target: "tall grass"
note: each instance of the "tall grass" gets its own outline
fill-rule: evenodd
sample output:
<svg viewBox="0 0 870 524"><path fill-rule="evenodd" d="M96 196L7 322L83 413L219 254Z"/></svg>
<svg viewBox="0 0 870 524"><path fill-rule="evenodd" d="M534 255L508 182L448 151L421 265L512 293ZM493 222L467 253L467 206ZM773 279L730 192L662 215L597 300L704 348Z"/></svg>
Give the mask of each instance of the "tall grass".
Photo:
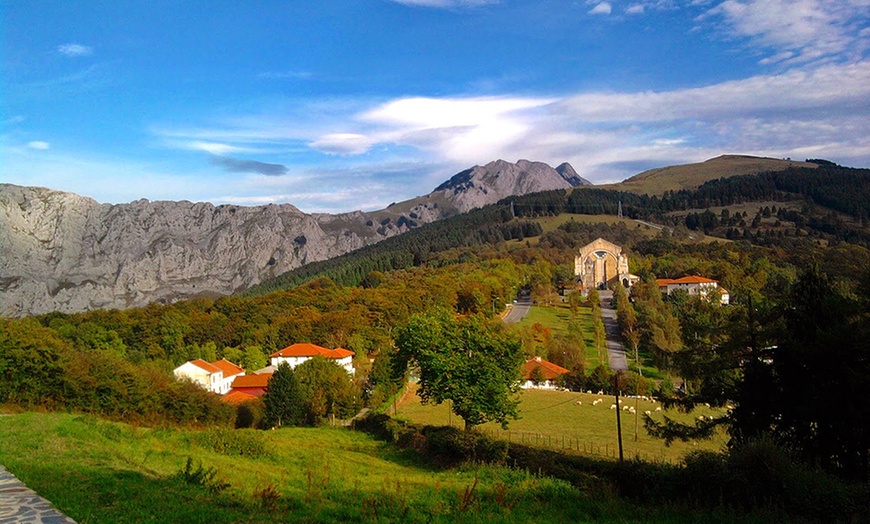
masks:
<svg viewBox="0 0 870 524"><path fill-rule="evenodd" d="M76 415L24 413L0 418L0 463L79 523L207 522L212 523L246 522L690 522L683 513L670 511L642 511L615 498L598 500L566 482L503 467L470 465L449 469L436 469L412 451L398 449L360 433L334 428L290 428L262 433L265 452L256 456L215 451L214 436L202 436L204 432L184 429L146 429ZM208 476L208 486L188 480Z"/></svg>

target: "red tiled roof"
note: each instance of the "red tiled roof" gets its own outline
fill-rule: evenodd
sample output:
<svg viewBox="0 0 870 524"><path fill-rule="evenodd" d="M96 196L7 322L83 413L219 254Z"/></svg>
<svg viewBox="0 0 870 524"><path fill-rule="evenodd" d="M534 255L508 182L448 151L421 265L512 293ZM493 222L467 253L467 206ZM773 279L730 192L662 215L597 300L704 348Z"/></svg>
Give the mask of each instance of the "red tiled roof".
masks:
<svg viewBox="0 0 870 524"><path fill-rule="evenodd" d="M695 275L691 276L685 276L678 279L674 280L674 282L679 284L683 283L688 284L713 283L717 283L717 281L704 277Z"/></svg>
<svg viewBox="0 0 870 524"><path fill-rule="evenodd" d="M298 343L287 347L270 355L270 357L313 357L318 355L332 359L339 359L354 355L354 352L343 348L329 349L309 343Z"/></svg>
<svg viewBox="0 0 870 524"><path fill-rule="evenodd" d="M189 360L189 362L198 367L206 371L211 374L212 373L217 373L222 371L221 369L203 360L199 359Z"/></svg>
<svg viewBox="0 0 870 524"><path fill-rule="evenodd" d="M225 378L243 373L245 373L245 370L239 366L225 359L220 360L212 363L213 366L220 369L222 371Z"/></svg>
<svg viewBox="0 0 870 524"><path fill-rule="evenodd" d="M540 375L544 380L552 380L560 375L569 373L569 370L548 361L544 360L539 357L534 357L525 363L522 370L522 376L524 380L530 380L532 376L533 371L537 368L541 370Z"/></svg>
<svg viewBox="0 0 870 524"><path fill-rule="evenodd" d="M221 398L221 401L233 404L240 404L247 401L258 398L260 395L248 392L243 390L233 389Z"/></svg>
<svg viewBox="0 0 870 524"><path fill-rule="evenodd" d="M718 283L718 281L695 275L691 276L686 276L676 279L657 279L656 282L659 287L662 287L673 284L690 284L713 283Z"/></svg>
<svg viewBox="0 0 870 524"><path fill-rule="evenodd" d="M236 376L231 385L232 389L241 388L263 388L267 387L268 383L272 376L271 374L255 374L253 375L246 375Z"/></svg>

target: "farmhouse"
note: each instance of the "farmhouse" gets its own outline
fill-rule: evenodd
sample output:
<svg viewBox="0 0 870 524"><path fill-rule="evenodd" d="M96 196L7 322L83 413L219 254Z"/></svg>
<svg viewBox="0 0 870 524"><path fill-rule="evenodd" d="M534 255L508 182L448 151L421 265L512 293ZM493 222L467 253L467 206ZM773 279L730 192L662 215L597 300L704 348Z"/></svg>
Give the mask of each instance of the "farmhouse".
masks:
<svg viewBox="0 0 870 524"><path fill-rule="evenodd" d="M195 359L189 361L174 369L173 373L178 379L182 379L186 378L199 385L205 389L214 393L223 395L229 391L233 380L238 376L245 375L245 370L225 359L210 363L200 359Z"/></svg>
<svg viewBox="0 0 870 524"><path fill-rule="evenodd" d="M657 279L657 284L661 293L669 295L678 290L686 291L690 296L713 297L718 293L721 304L726 305L730 303L730 294L725 288L719 287L718 281L699 276L686 276L676 279Z"/></svg>
<svg viewBox="0 0 870 524"><path fill-rule="evenodd" d="M549 389L554 390L559 388L557 384L559 376L568 374L569 370L536 356L525 363L522 369L522 376L523 382L521 388L526 389L534 388L537 389Z"/></svg>
<svg viewBox="0 0 870 524"><path fill-rule="evenodd" d="M282 363L286 363L293 368L318 355L331 360L335 362L349 373L353 373L352 357L354 356L354 352L343 348L329 349L309 343L298 343L287 347L270 355L271 365L276 367Z"/></svg>

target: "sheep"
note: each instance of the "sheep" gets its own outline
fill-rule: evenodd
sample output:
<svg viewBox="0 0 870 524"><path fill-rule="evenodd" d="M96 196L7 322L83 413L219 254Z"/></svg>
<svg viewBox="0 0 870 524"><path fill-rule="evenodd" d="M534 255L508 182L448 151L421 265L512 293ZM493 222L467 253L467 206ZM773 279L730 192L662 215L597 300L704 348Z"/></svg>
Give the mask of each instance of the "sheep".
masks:
<svg viewBox="0 0 870 524"><path fill-rule="evenodd" d="M599 390L597 394L599 395L603 395L604 394L603 390Z"/></svg>
<svg viewBox="0 0 870 524"><path fill-rule="evenodd" d="M602 402L602 399L598 399L593 401L593 406L595 406Z"/></svg>
<svg viewBox="0 0 870 524"><path fill-rule="evenodd" d="M612 404L610 408L612 410L616 410L617 408L616 404Z"/></svg>
<svg viewBox="0 0 870 524"><path fill-rule="evenodd" d="M659 406L655 408L656 413L657 412L659 412L663 409Z"/></svg>
<svg viewBox="0 0 870 524"><path fill-rule="evenodd" d="M704 415L701 415L697 417L697 420L700 421L704 421L705 419Z"/></svg>
<svg viewBox="0 0 870 524"><path fill-rule="evenodd" d="M644 410L644 414L648 416L651 415L651 411L650 410L646 410L645 412Z"/></svg>
<svg viewBox="0 0 870 524"><path fill-rule="evenodd" d="M579 400L575 402L575 405L579 405L578 406L582 405L582 401L579 401Z"/></svg>
<svg viewBox="0 0 870 524"><path fill-rule="evenodd" d="M630 409L630 407L628 406L623 406L622 409L624 411L629 411Z"/></svg>

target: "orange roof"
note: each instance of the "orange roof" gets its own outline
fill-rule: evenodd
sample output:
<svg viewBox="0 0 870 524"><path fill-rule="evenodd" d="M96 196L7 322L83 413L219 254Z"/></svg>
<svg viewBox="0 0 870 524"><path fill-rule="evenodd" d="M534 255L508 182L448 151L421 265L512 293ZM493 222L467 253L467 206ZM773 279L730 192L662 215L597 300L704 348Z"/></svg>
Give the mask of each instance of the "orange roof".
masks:
<svg viewBox="0 0 870 524"><path fill-rule="evenodd" d="M354 352L343 348L329 349L309 343L298 343L287 347L270 355L270 357L313 357L318 355L332 359L339 359L354 355Z"/></svg>
<svg viewBox="0 0 870 524"><path fill-rule="evenodd" d="M263 388L267 387L269 379L273 376L270 374L255 374L253 375L246 375L236 376L231 385L232 389L246 387Z"/></svg>
<svg viewBox="0 0 870 524"><path fill-rule="evenodd" d="M674 284L690 284L713 283L718 283L718 281L695 275L691 276L686 276L676 279L657 279L656 282L659 287Z"/></svg>
<svg viewBox="0 0 870 524"><path fill-rule="evenodd" d="M522 376L524 380L530 380L535 369L540 369L542 378L546 380L552 380L560 375L569 373L569 370L548 361L544 360L539 357L534 357L526 362L523 367Z"/></svg>
<svg viewBox="0 0 870 524"><path fill-rule="evenodd" d="M203 360L199 359L196 359L188 361L192 364L206 371L211 374L212 373L217 373L222 371L221 369Z"/></svg>
<svg viewBox="0 0 870 524"><path fill-rule="evenodd" d="M223 371L224 378L240 374L245 373L245 370L239 366L225 359L220 360L212 363L213 366Z"/></svg>
<svg viewBox="0 0 870 524"><path fill-rule="evenodd" d="M240 404L247 401L254 399L259 398L259 396L255 394L240 390L233 389L221 398L221 401L233 404Z"/></svg>

